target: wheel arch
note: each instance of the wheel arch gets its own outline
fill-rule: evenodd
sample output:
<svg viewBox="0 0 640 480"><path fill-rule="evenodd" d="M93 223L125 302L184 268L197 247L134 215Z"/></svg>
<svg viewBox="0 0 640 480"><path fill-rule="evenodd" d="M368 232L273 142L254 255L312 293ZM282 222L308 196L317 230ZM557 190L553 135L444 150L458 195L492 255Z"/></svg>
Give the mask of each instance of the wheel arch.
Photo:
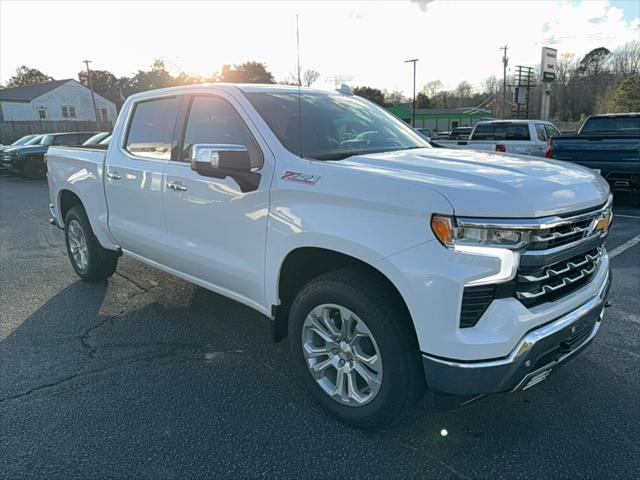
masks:
<svg viewBox="0 0 640 480"><path fill-rule="evenodd" d="M68 189L62 189L58 194L58 207L62 221L64 222L66 215L71 208L77 205L84 207L82 201L78 195L74 192Z"/></svg>
<svg viewBox="0 0 640 480"><path fill-rule="evenodd" d="M386 273L372 263L340 251L314 246L302 246L291 250L282 261L278 272L277 287L277 297L280 303L272 305L273 329L273 335L274 341L280 341L287 336L289 312L293 300L302 287L315 278L325 273L345 268L351 268L360 270L376 278L387 288L391 291L405 310L407 318L411 319L410 310L400 290ZM411 326L415 333L412 320Z"/></svg>

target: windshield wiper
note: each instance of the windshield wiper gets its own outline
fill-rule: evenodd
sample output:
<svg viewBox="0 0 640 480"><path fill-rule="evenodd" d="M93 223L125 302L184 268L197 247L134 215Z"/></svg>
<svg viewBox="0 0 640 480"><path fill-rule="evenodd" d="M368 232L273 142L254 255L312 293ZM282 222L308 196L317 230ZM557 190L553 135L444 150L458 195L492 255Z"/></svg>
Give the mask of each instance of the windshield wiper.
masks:
<svg viewBox="0 0 640 480"><path fill-rule="evenodd" d="M393 147L384 149L362 150L357 151L355 150L315 155L311 154L306 154L305 157L315 160L342 160L352 156L359 155L380 153L397 151L413 149L420 148L428 148L423 146L405 146L401 147Z"/></svg>
<svg viewBox="0 0 640 480"><path fill-rule="evenodd" d="M309 158L315 160L342 160L352 156L361 154L364 152L352 151L345 152L338 152L329 154L313 155L305 155Z"/></svg>

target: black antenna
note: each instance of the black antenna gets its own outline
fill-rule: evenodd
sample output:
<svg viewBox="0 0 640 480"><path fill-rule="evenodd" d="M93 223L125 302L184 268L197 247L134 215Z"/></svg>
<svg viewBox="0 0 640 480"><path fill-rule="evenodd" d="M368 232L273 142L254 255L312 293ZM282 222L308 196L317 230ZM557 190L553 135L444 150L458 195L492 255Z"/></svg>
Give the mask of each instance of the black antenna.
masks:
<svg viewBox="0 0 640 480"><path fill-rule="evenodd" d="M297 52L297 61L298 93L298 102L299 124L299 144L300 152L299 154L300 158L303 158L303 148L302 144L303 140L302 127L302 118L301 95L301 80L300 57L300 52L299 29L299 16L300 15L296 14L296 30Z"/></svg>

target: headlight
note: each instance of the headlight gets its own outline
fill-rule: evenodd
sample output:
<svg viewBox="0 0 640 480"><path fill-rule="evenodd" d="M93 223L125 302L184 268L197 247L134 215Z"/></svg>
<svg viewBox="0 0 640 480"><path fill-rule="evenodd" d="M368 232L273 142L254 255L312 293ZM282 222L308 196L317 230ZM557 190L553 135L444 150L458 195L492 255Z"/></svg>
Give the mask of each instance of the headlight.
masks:
<svg viewBox="0 0 640 480"><path fill-rule="evenodd" d="M454 248L458 246L474 246L495 247L516 250L521 248L528 243L531 235L529 231L511 229L497 228L464 227L456 224L455 218L439 215L433 215L431 221L431 226L435 235L442 244L450 248Z"/></svg>

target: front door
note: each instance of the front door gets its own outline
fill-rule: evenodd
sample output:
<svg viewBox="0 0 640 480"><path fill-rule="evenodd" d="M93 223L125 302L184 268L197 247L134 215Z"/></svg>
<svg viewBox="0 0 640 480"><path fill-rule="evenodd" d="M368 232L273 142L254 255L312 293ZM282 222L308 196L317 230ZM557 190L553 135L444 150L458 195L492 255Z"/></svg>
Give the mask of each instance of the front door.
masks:
<svg viewBox="0 0 640 480"><path fill-rule="evenodd" d="M133 106L129 124L121 145L112 145L108 153L108 161L105 167L105 192L108 208L108 222L110 231L123 249L157 262L164 263L166 248L166 232L162 199L163 173L171 154L172 141L179 103L178 97L167 97L138 103Z"/></svg>
<svg viewBox="0 0 640 480"><path fill-rule="evenodd" d="M249 304L262 307L265 303L264 278L265 247L269 202L269 186L273 169L271 154L254 129L250 128L235 99L225 94L198 94L188 98L183 133L178 144L179 152L177 161L169 161L164 174L165 184L163 195L167 227L167 239L172 261L170 267L205 283L208 287ZM189 167L193 144L221 144L245 146L248 150L253 168L262 175L257 190L244 192L232 177L221 179L202 176Z"/></svg>

